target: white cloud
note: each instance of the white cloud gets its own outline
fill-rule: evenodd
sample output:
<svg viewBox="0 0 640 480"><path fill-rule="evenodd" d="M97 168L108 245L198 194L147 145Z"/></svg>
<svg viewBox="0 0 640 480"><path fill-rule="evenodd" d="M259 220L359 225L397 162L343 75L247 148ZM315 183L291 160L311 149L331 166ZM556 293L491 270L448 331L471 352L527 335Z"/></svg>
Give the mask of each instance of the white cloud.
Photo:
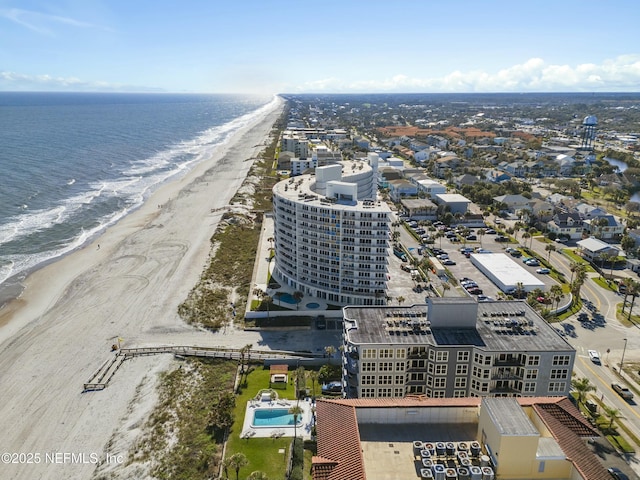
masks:
<svg viewBox="0 0 640 480"><path fill-rule="evenodd" d="M15 8L9 9L0 9L0 16L5 18L32 31L45 35L54 35L54 30L50 27L54 24L60 24L69 25L78 28L99 28L104 30L108 29L93 24L76 20L71 18Z"/></svg>
<svg viewBox="0 0 640 480"><path fill-rule="evenodd" d="M560 65L546 64L542 58L532 58L521 64L511 66L495 72L489 72L478 70L465 72L458 69L442 77L413 78L400 74L379 80L369 80L346 82L336 78L310 82L299 86L298 91L313 92L476 92L525 92L608 91L640 91L640 55L624 55L604 61L601 65L590 63L571 65Z"/></svg>
<svg viewBox="0 0 640 480"><path fill-rule="evenodd" d="M6 71L0 71L0 90L7 91L81 91L89 92L93 91L116 92L147 92L162 91L160 89L119 84L98 81L92 82L84 81L75 77L55 77L46 74L40 75L29 75Z"/></svg>

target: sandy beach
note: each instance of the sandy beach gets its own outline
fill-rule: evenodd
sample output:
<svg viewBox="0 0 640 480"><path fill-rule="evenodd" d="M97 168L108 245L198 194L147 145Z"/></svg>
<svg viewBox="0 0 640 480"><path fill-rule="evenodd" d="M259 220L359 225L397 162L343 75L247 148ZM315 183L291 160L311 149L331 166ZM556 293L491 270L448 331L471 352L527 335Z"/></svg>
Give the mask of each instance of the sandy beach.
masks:
<svg viewBox="0 0 640 480"><path fill-rule="evenodd" d="M196 343L202 345L222 344L218 336L186 326L177 315L177 308L198 280L210 250L209 242L227 206L247 175L253 159L262 151L272 127L282 110L281 100L277 107L239 132L214 157L199 165L183 177L161 186L140 208L107 230L91 244L34 273L27 278L23 295L0 310L0 390L2 394L0 421L4 431L0 439L0 478L23 479L91 478L96 472L96 461L118 463L121 459L105 455L116 448L126 452L127 438L120 436L121 445L107 445L119 431L133 432L140 427L139 420L153 406L156 375L170 364L171 358L167 355L143 358L125 362L110 386L103 391L82 393L84 383L111 355L111 346L121 338L122 346ZM237 345L246 340L238 336Z"/></svg>

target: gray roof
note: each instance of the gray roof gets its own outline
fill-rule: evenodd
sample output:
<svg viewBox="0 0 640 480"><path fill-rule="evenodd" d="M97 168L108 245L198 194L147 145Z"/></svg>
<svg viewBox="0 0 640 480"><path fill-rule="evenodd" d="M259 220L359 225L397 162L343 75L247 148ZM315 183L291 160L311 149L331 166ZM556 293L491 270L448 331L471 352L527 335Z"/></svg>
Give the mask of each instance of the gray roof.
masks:
<svg viewBox="0 0 640 480"><path fill-rule="evenodd" d="M346 333L349 342L360 345L388 344L410 346L432 345L437 346L474 346L488 352L523 351L550 351L569 352L575 350L524 301L496 301L494 302L477 302L477 316L475 328L463 327L444 327L432 328L428 320L428 305L421 304L404 307L400 306L368 306L364 307L348 306L343 309ZM462 299L448 298L442 300L451 300L452 308Z"/></svg>
<svg viewBox="0 0 640 480"><path fill-rule="evenodd" d="M501 435L506 436L540 436L539 432L515 398L484 397L482 403L482 407L488 414Z"/></svg>

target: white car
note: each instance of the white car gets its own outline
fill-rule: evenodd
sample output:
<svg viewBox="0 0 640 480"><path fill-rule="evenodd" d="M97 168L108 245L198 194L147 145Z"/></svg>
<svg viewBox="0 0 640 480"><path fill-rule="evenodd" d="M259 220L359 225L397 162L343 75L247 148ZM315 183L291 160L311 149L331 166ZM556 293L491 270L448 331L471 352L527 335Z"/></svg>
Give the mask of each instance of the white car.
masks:
<svg viewBox="0 0 640 480"><path fill-rule="evenodd" d="M600 357L598 352L594 350L588 350L588 354L591 361L596 364L600 364L601 362Z"/></svg>

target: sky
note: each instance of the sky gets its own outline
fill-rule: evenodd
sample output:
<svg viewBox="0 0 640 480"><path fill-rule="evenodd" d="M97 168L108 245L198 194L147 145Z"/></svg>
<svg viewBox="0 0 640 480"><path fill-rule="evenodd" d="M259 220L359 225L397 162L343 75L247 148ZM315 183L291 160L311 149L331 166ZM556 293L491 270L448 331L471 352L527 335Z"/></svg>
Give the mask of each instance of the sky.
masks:
<svg viewBox="0 0 640 480"><path fill-rule="evenodd" d="M640 92L640 3L635 0L539 0L528 2L513 0L190 0L0 0L0 91L100 91L129 92L252 93L260 94L293 93L584 92Z"/></svg>

